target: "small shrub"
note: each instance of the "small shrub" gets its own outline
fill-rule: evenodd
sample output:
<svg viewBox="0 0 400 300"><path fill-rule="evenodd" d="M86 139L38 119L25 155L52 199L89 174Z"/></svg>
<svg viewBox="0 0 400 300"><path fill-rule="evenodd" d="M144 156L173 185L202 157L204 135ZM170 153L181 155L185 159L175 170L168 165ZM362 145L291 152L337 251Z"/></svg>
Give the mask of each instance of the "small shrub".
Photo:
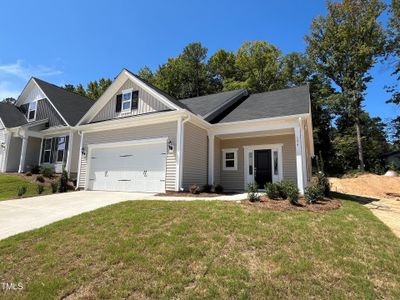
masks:
<svg viewBox="0 0 400 300"><path fill-rule="evenodd" d="M44 190L44 186L42 184L38 184L37 187L37 192L39 195L42 194Z"/></svg>
<svg viewBox="0 0 400 300"><path fill-rule="evenodd" d="M68 180L69 180L67 171L63 170L63 171L59 179L58 186L58 191L61 193L67 192L68 188Z"/></svg>
<svg viewBox="0 0 400 300"><path fill-rule="evenodd" d="M27 187L25 186L22 186L18 187L17 193L19 197L22 197L25 193L26 195L27 189Z"/></svg>
<svg viewBox="0 0 400 300"><path fill-rule="evenodd" d="M203 184L202 191L206 193L211 193L212 189L212 185L206 184L204 186Z"/></svg>
<svg viewBox="0 0 400 300"><path fill-rule="evenodd" d="M58 189L58 182L54 181L51 182L51 187L52 193L57 193Z"/></svg>
<svg viewBox="0 0 400 300"><path fill-rule="evenodd" d="M32 166L30 169L30 171L32 174L36 174L35 175L40 173L40 167L38 165L34 165L36 166Z"/></svg>
<svg viewBox="0 0 400 300"><path fill-rule="evenodd" d="M266 194L269 199L278 199L280 196L278 185L275 183L266 183L265 188Z"/></svg>
<svg viewBox="0 0 400 300"><path fill-rule="evenodd" d="M323 172L318 172L317 175L318 184L323 194L323 196L328 197L330 197L330 192L331 192L330 188L330 184L327 178Z"/></svg>
<svg viewBox="0 0 400 300"><path fill-rule="evenodd" d="M288 181L283 181L278 183L277 184L280 198L284 199L285 201L288 197L288 190L291 190L293 186L293 183Z"/></svg>
<svg viewBox="0 0 400 300"><path fill-rule="evenodd" d="M313 184L306 188L304 195L305 199L306 199L307 203L312 204L316 202L322 198L323 196L323 192L321 188L318 184Z"/></svg>
<svg viewBox="0 0 400 300"><path fill-rule="evenodd" d="M214 189L217 194L222 194L224 190L223 186L221 184L217 184L219 185L216 185Z"/></svg>
<svg viewBox="0 0 400 300"><path fill-rule="evenodd" d="M291 204L298 204L299 195L299 191L297 185L291 182L286 182L284 185L285 192Z"/></svg>
<svg viewBox="0 0 400 300"><path fill-rule="evenodd" d="M54 176L54 170L53 172L52 168L48 167L41 167L40 170L40 175L41 173L44 177L51 178Z"/></svg>
<svg viewBox="0 0 400 300"><path fill-rule="evenodd" d="M398 171L398 169L394 161L391 161L389 165L388 166L388 170L393 171Z"/></svg>
<svg viewBox="0 0 400 300"><path fill-rule="evenodd" d="M29 177L33 176L32 175L32 173L31 172L27 172L25 175Z"/></svg>
<svg viewBox="0 0 400 300"><path fill-rule="evenodd" d="M198 185L194 184L189 187L189 192L192 194L199 194L200 192L200 187Z"/></svg>
<svg viewBox="0 0 400 300"><path fill-rule="evenodd" d="M256 182L252 182L247 185L247 190L246 188L247 193L247 197L250 202L255 202L260 200L260 196L258 193L258 185Z"/></svg>
<svg viewBox="0 0 400 300"><path fill-rule="evenodd" d="M40 175L38 175L36 179L36 181L41 182L39 183L44 183L45 181L44 177Z"/></svg>

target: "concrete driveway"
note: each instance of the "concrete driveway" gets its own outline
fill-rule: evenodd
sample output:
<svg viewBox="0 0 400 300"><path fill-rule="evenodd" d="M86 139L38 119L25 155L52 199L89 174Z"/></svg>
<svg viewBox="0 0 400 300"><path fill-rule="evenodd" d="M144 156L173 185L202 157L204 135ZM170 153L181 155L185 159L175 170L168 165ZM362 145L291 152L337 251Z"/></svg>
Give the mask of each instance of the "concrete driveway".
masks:
<svg viewBox="0 0 400 300"><path fill-rule="evenodd" d="M0 239L2 239L26 231L41 227L57 221L105 206L129 200L137 200L151 198L155 194L141 193L103 192L91 191L80 191L75 192L28 198L16 200L0 201Z"/></svg>

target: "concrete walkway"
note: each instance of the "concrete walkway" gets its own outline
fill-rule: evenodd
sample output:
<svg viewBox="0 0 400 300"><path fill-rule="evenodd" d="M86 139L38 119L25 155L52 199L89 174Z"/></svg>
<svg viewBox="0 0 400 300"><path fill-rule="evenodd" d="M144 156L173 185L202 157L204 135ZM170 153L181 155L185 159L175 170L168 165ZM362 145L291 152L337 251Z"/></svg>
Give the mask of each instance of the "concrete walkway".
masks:
<svg viewBox="0 0 400 300"><path fill-rule="evenodd" d="M38 228L66 218L97 209L106 206L129 200L143 200L151 197L155 194L137 193L107 192L88 192L83 191L43 196L14 200L0 201L0 239L2 239L26 231Z"/></svg>

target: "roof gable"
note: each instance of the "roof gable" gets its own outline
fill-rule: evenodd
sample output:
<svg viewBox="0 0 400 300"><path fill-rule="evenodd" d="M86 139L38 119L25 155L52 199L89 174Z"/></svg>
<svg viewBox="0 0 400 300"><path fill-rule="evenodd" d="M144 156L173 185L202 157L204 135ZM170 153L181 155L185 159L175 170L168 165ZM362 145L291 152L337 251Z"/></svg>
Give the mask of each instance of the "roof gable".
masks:
<svg viewBox="0 0 400 300"><path fill-rule="evenodd" d="M63 88L57 86L44 81L37 78L32 78L38 85L58 112L68 125L73 126L77 124L82 117L90 108L94 103L94 101L78 94L73 92L68 91Z"/></svg>
<svg viewBox="0 0 400 300"><path fill-rule="evenodd" d="M111 102L114 101L115 95L123 89L123 87L127 85L127 81L130 81L132 85L147 94L160 103L158 106L163 109L158 110L178 110L186 108L183 104L159 89L142 79L138 76L127 70L123 69L113 82L85 115L81 119L78 124L86 124L95 121L103 121L111 118L106 118L101 114L106 110L108 105L112 110L116 106Z"/></svg>

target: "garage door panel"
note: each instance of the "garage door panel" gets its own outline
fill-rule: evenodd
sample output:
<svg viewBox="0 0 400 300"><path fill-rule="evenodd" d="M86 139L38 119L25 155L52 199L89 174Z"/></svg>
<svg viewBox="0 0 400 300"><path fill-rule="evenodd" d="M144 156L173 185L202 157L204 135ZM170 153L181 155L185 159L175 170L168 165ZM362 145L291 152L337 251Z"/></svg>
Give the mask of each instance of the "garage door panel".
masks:
<svg viewBox="0 0 400 300"><path fill-rule="evenodd" d="M157 192L165 190L166 158L166 142L158 143L135 145L124 146L108 148L96 148L91 151L90 164L89 189L98 190L121 191L142 191Z"/></svg>

